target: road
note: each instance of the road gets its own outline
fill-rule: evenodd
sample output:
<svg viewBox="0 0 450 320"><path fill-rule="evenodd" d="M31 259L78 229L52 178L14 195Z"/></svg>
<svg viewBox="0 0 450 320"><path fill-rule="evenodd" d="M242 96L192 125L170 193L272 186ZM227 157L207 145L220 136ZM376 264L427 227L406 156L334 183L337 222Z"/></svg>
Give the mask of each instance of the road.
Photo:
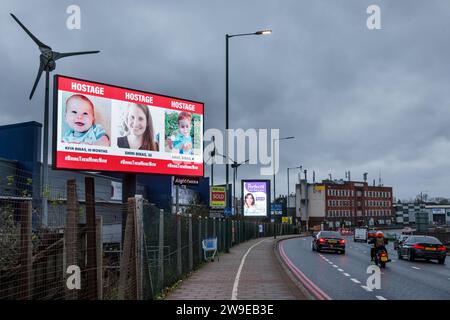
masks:
<svg viewBox="0 0 450 320"><path fill-rule="evenodd" d="M311 250L311 237L289 239L281 242L280 249L294 266L327 296L332 299L345 300L349 299L376 300L388 300L403 299L410 300L423 299L427 300L450 299L450 256L446 260L445 265L440 265L436 262L416 261L412 262L398 259L397 253L393 248L392 242L387 245L389 256L392 260L385 269L381 269L381 289L371 289L366 286L366 282L370 274L366 272L368 267L374 264L370 262L370 245L361 242L355 243L352 236L346 237L346 254L328 253L323 252L319 253Z"/></svg>

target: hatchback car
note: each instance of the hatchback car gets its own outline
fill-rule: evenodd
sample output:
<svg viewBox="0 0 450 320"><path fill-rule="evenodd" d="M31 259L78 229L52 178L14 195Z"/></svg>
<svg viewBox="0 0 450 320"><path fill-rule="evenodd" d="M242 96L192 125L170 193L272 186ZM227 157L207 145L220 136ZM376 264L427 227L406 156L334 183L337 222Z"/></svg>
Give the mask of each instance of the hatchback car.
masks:
<svg viewBox="0 0 450 320"><path fill-rule="evenodd" d="M444 264L446 257L447 249L437 238L429 236L409 236L398 248L398 258L402 259L405 257L412 261L419 258L427 260L437 260L439 264Z"/></svg>
<svg viewBox="0 0 450 320"><path fill-rule="evenodd" d="M339 232L331 231L321 231L316 234L313 238L311 245L313 251L321 252L322 251L333 251L345 254L345 244L346 242Z"/></svg>

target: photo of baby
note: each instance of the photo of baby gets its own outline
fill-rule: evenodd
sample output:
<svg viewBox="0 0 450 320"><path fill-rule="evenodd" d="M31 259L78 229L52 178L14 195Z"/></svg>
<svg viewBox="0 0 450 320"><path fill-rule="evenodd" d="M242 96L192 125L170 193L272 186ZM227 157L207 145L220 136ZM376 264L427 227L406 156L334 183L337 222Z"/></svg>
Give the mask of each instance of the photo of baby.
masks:
<svg viewBox="0 0 450 320"><path fill-rule="evenodd" d="M165 121L166 142L165 151L178 154L193 155L198 153L196 151L199 147L200 132L199 130L201 121L198 115L193 114L186 112L166 112Z"/></svg>
<svg viewBox="0 0 450 320"><path fill-rule="evenodd" d="M90 99L84 95L80 94L74 94L66 99L65 107L63 131L61 141L66 143L83 144L103 146L110 146L110 140L108 135L101 124L97 123L95 109L94 105Z"/></svg>

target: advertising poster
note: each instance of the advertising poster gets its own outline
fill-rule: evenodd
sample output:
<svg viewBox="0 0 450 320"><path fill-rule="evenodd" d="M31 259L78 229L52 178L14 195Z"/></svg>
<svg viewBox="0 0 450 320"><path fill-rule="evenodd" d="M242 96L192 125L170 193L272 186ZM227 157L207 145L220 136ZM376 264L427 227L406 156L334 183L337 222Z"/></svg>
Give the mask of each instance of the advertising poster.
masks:
<svg viewBox="0 0 450 320"><path fill-rule="evenodd" d="M246 217L257 217L268 216L269 212L270 182L269 180L242 180L242 184L243 214Z"/></svg>
<svg viewBox="0 0 450 320"><path fill-rule="evenodd" d="M222 209L226 207L226 187L224 186L212 186L210 189L210 207L213 208L218 209Z"/></svg>
<svg viewBox="0 0 450 320"><path fill-rule="evenodd" d="M57 75L55 79L54 106L54 168L94 171L106 171L195 176L203 176L204 171L203 156L203 103L171 97Z"/></svg>

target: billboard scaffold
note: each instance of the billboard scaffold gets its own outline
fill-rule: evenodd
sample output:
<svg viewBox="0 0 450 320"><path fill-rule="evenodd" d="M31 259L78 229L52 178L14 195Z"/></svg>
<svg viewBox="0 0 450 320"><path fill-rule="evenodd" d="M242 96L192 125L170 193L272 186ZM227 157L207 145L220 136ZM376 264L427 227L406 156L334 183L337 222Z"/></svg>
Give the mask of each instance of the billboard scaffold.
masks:
<svg viewBox="0 0 450 320"><path fill-rule="evenodd" d="M54 79L53 156L53 169L96 171L109 171L129 173L143 173L192 176L204 176L203 149L204 103L95 82L58 75Z"/></svg>

